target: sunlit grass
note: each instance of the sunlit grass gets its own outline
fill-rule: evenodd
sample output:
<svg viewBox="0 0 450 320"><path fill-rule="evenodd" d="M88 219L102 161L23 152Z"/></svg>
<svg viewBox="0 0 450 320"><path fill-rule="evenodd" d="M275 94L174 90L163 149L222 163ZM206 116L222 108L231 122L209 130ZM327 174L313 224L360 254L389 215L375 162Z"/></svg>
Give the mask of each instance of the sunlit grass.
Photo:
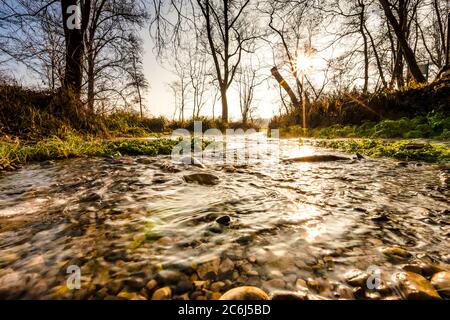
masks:
<svg viewBox="0 0 450 320"><path fill-rule="evenodd" d="M27 144L20 141L0 141L0 170L8 169L11 170L29 162L40 161L66 159L87 156L101 156L99 157L111 156L142 155L155 156L161 154L170 154L172 149L179 141L164 139L160 139L151 141L145 140L124 140L106 141L87 136L82 136L70 134L63 138L55 137L48 138L33 144Z"/></svg>
<svg viewBox="0 0 450 320"><path fill-rule="evenodd" d="M322 147L337 149L350 153L360 153L372 157L388 157L406 161L423 161L432 163L441 162L450 162L450 147L443 144L425 144L422 149L414 150L409 149L407 146L414 142L412 141L396 141L396 142L381 140L320 140L315 143Z"/></svg>

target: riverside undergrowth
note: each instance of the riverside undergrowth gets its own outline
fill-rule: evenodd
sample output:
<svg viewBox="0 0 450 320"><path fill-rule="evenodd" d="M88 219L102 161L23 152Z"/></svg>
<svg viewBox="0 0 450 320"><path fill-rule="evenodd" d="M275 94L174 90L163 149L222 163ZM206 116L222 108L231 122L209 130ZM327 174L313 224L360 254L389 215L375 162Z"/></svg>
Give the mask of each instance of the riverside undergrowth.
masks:
<svg viewBox="0 0 450 320"><path fill-rule="evenodd" d="M444 162L450 162L450 147L444 144L427 143L422 145L420 143L417 148L410 148L413 146L418 144L413 141L402 141L374 140L369 139L355 140L319 140L315 141L316 145L321 147L337 149L349 153L360 153L367 156L374 157L386 157L393 158L404 161L422 161L431 163Z"/></svg>
<svg viewBox="0 0 450 320"><path fill-rule="evenodd" d="M326 138L372 138L376 139L381 138L393 138L410 139L423 138L441 140L450 140L450 118L438 113L439 114L431 114L425 117L403 118L396 120L387 119L380 122L365 122L360 125L336 125L328 127L311 129L307 131L306 136L301 126L292 126L280 129L280 137L303 137Z"/></svg>

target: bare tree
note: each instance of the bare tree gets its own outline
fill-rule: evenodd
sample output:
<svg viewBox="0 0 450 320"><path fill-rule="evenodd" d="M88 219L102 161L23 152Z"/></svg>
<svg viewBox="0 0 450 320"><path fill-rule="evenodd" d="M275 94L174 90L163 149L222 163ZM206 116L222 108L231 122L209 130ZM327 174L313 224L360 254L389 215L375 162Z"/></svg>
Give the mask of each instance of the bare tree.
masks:
<svg viewBox="0 0 450 320"><path fill-rule="evenodd" d="M187 30L195 29L197 41L206 48L213 61L215 74L214 75L220 90L222 106L222 122L228 122L228 101L227 92L233 82L235 75L240 64L243 52L251 51L252 41L258 38L248 17L251 7L251 0L191 0L187 1L175 0L170 2L170 7L174 9L176 16L175 21L171 22L168 17L163 14L163 2L159 0L153 2L154 13L151 30L158 47L163 49L167 44L167 39L179 45L179 38L183 36L183 24L188 25Z"/></svg>

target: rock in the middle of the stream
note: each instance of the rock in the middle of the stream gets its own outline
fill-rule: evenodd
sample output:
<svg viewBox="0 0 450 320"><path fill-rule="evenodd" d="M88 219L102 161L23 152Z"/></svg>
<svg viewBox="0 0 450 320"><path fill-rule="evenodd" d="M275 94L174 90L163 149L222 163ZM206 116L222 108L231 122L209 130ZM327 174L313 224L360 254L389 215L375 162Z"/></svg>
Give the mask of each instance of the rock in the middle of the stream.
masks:
<svg viewBox="0 0 450 320"><path fill-rule="evenodd" d="M187 183L197 183L201 185L216 185L220 182L218 177L214 175L206 173L195 173L193 174L186 175L185 174L184 179Z"/></svg>
<svg viewBox="0 0 450 320"><path fill-rule="evenodd" d="M338 156L332 155L311 155L313 156L308 156L293 158L284 159L283 161L286 162L329 162L346 160L350 160L349 158L345 157Z"/></svg>

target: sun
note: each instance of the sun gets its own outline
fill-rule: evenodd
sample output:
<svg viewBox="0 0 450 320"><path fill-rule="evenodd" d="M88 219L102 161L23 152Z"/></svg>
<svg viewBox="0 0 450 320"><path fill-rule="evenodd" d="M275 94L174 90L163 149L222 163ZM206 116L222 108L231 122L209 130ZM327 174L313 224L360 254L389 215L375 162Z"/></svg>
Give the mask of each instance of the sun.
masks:
<svg viewBox="0 0 450 320"><path fill-rule="evenodd" d="M312 58L308 56L303 54L299 54L297 58L297 70L303 71L304 72L312 69L314 64Z"/></svg>

